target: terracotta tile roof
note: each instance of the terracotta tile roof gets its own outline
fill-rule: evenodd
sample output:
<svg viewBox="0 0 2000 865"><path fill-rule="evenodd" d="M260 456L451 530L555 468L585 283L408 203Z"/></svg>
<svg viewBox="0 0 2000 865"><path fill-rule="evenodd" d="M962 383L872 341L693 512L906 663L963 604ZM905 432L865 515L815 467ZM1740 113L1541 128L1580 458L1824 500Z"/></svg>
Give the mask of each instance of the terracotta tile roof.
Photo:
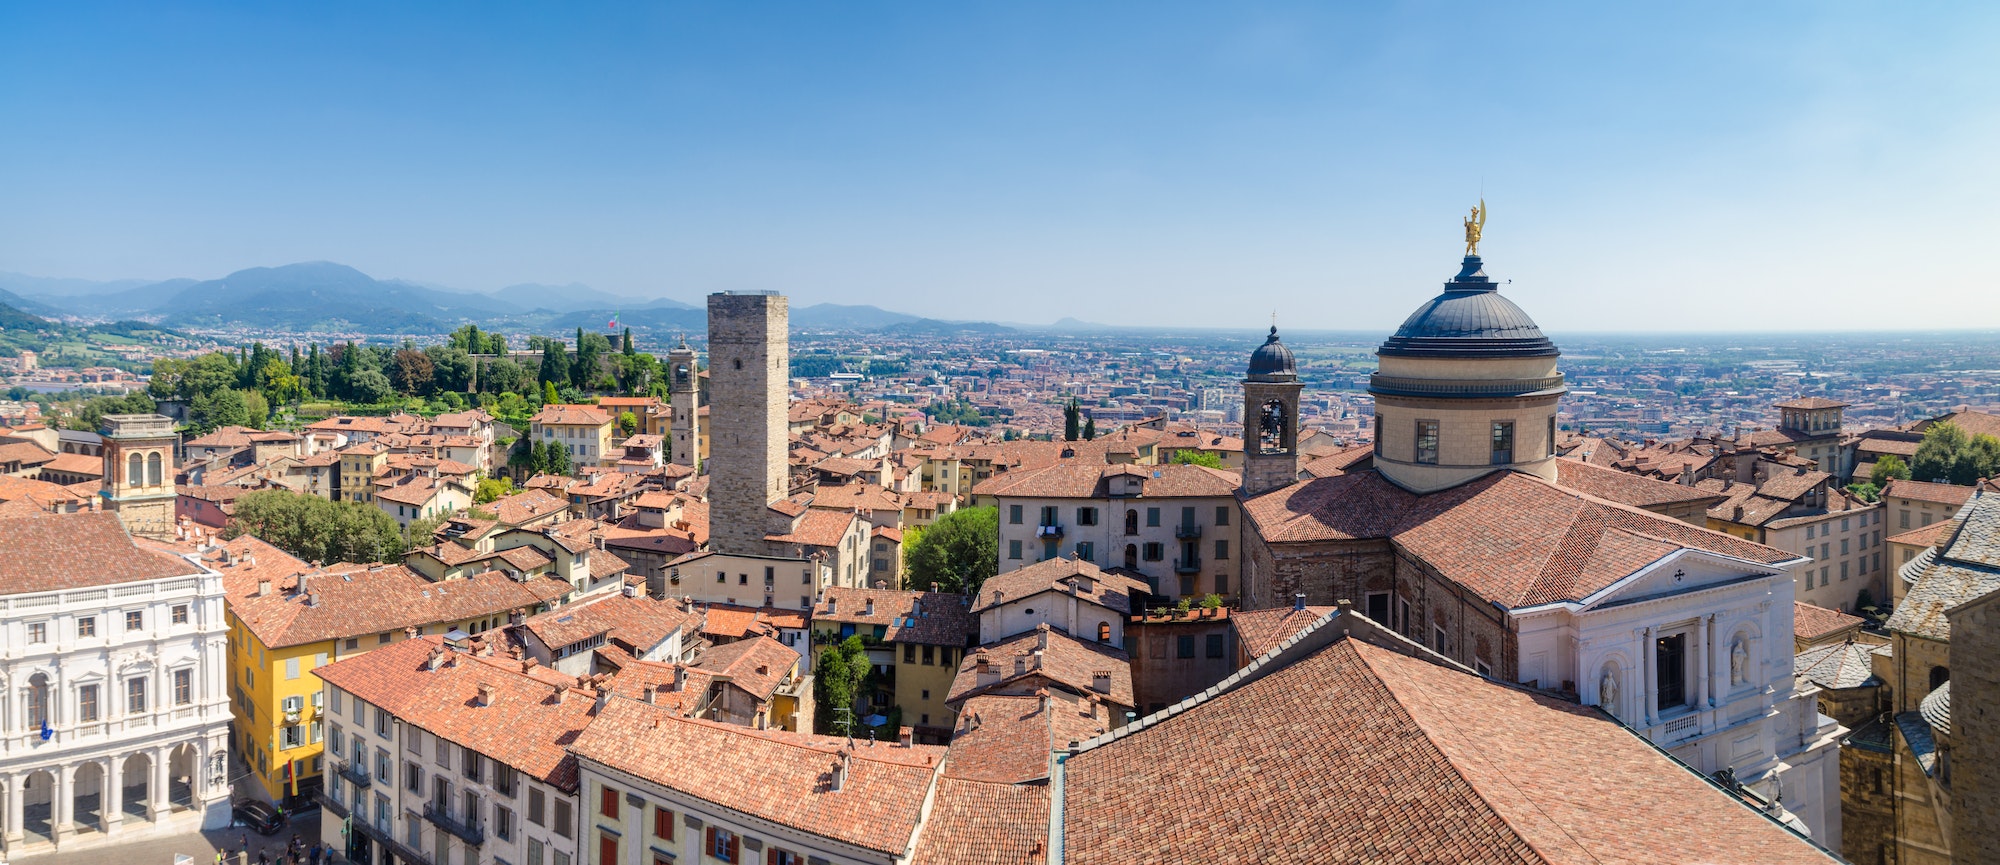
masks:
<svg viewBox="0 0 2000 865"><path fill-rule="evenodd" d="M1567 459L1557 460L1559 485L1608 500L1642 508L1682 503L1701 503L1714 502L1722 497L1719 492L1659 480Z"/></svg>
<svg viewBox="0 0 2000 865"><path fill-rule="evenodd" d="M1488 600L1510 608L1581 599L1650 563L1680 549L1695 549L1771 566L1794 559L1793 554L1558 486L1518 472L1500 472L1424 496L1407 493L1369 470L1290 485L1247 501L1243 507L1251 528L1272 543L1387 539L1436 568L1441 574Z"/></svg>
<svg viewBox="0 0 2000 865"><path fill-rule="evenodd" d="M387 711L407 723L517 769L542 782L573 794L577 789L576 763L565 748L591 723L595 701L587 694L570 694L558 700L556 687L522 672L520 662L504 657L483 657L443 648L441 636L400 641L314 670L321 679ZM482 707L477 701L482 686L490 689L491 703ZM436 669L429 669L433 652L445 652Z"/></svg>
<svg viewBox="0 0 2000 865"><path fill-rule="evenodd" d="M222 567L228 609L267 647L279 648L473 618L531 608L566 595L572 587L560 581L539 577L516 581L493 570L461 579L432 582L401 565L340 565L317 572L267 546L253 550L252 563ZM271 580L271 593L258 595L258 581ZM307 576L307 593L296 591L300 572ZM310 603L310 595L318 595L318 604Z"/></svg>
<svg viewBox="0 0 2000 865"><path fill-rule="evenodd" d="M1944 504L1951 507L1960 507L1971 497L1974 487L1912 480L1897 479L1890 482L1883 490L1881 495L1883 499L1897 498Z"/></svg>
<svg viewBox="0 0 2000 865"><path fill-rule="evenodd" d="M10 502L26 500L44 510L50 510L60 506L66 506L87 500L96 493L98 482L84 482L80 485L90 487L89 493L80 494L68 487L36 479L23 478L0 474L0 501Z"/></svg>
<svg viewBox="0 0 2000 865"><path fill-rule="evenodd" d="M858 508L865 510L901 510L904 506L904 497L882 486L871 484L856 483L840 485L823 485L815 489L811 507L824 509L851 510Z"/></svg>
<svg viewBox="0 0 2000 865"><path fill-rule="evenodd" d="M991 694L968 697L960 707L945 773L947 777L997 783L1021 783L1048 778L1052 752L1108 732L1112 723L1122 722L1104 702L1056 690L1048 691L1046 704L1042 695L1007 695Z"/></svg>
<svg viewBox="0 0 2000 865"><path fill-rule="evenodd" d="M1956 521L1947 519L1891 536L1884 540L1888 543L1897 543L1915 546L1935 546L1945 541L1957 527Z"/></svg>
<svg viewBox="0 0 2000 865"><path fill-rule="evenodd" d="M1098 694L1102 700L1125 709L1135 706L1128 654L1111 646L1080 640L1043 624L1035 630L988 643L965 655L954 679L946 702L956 705L973 696L988 693L1012 693L1046 683L1061 686L1079 695ZM990 664L990 680L981 685L978 664L982 658ZM1107 692L1094 690L1098 673L1110 673Z"/></svg>
<svg viewBox="0 0 2000 865"><path fill-rule="evenodd" d="M202 573L201 569L161 547L142 547L128 534L116 514L108 511L84 511L70 514L37 513L0 519L0 537L5 539L6 554L0 556L0 594L42 592L101 586Z"/></svg>
<svg viewBox="0 0 2000 865"><path fill-rule="evenodd" d="M770 701L783 680L800 664L801 654L769 636L760 635L706 649L691 668L705 671L716 678L727 677L734 684L762 701Z"/></svg>
<svg viewBox="0 0 2000 865"><path fill-rule="evenodd" d="M1843 612L1814 605L1801 601L1794 601L1794 632L1797 639L1814 642L1845 629L1856 628L1864 623L1864 619Z"/></svg>
<svg viewBox="0 0 2000 865"><path fill-rule="evenodd" d="M1939 423L1949 423L1961 428L1969 437L1984 434L2000 437L2000 416L1991 413L1961 408L1960 410L1913 424L1910 428L1911 432L1921 433L1926 432L1930 427Z"/></svg>
<svg viewBox="0 0 2000 865"><path fill-rule="evenodd" d="M508 525L520 525L567 509L567 502L558 497L539 490L531 490L500 498L480 508L496 516L501 523Z"/></svg>
<svg viewBox="0 0 2000 865"><path fill-rule="evenodd" d="M1174 715L1154 715L1152 725L1071 756L1066 764L1062 819L1066 862L1308 863L1389 861L1472 863L1827 863L1835 860L1713 786L1597 710L1484 679L1466 672L1346 637ZM1218 820L1213 795L1256 804Z"/></svg>
<svg viewBox="0 0 2000 865"><path fill-rule="evenodd" d="M103 470L103 457L64 452L56 454L54 458L43 466L43 470L76 475L101 477Z"/></svg>
<svg viewBox="0 0 2000 865"><path fill-rule="evenodd" d="M1330 606L1308 606L1298 611L1291 606L1253 611L1236 611L1230 616L1240 644L1251 658L1258 658L1337 608Z"/></svg>
<svg viewBox="0 0 2000 865"><path fill-rule="evenodd" d="M1372 461L1374 450L1372 445L1358 445L1313 459L1303 464L1302 471L1316 478L1329 477L1347 472L1362 463Z"/></svg>
<svg viewBox="0 0 2000 865"><path fill-rule="evenodd" d="M1844 689L1862 686L1874 677L1873 658L1877 655L1890 656L1893 650L1890 646L1849 641L1810 648L1794 657L1794 675L1805 678L1824 688Z"/></svg>
<svg viewBox="0 0 2000 865"><path fill-rule="evenodd" d="M37 466L53 461L56 455L35 442L25 441L21 442L0 443L0 464L19 461L25 466Z"/></svg>
<svg viewBox="0 0 2000 865"><path fill-rule="evenodd" d="M556 649L602 634L642 653L652 649L688 623L691 617L678 603L614 594L559 607L527 618L519 625L549 648Z"/></svg>
<svg viewBox="0 0 2000 865"><path fill-rule="evenodd" d="M532 423L547 425L577 425L602 426L612 422L613 416L594 406L570 404L551 404L545 406L530 419Z"/></svg>
<svg viewBox="0 0 2000 865"><path fill-rule="evenodd" d="M824 589L812 612L812 619L819 621L885 626L885 641L893 643L909 643L948 646L966 646L977 632L977 618L966 608L964 596L953 593L854 588L831 586Z"/></svg>
<svg viewBox="0 0 2000 865"><path fill-rule="evenodd" d="M1036 469L1021 469L998 474L979 484L975 491L976 495L1039 498L1102 498L1107 496L1111 479L1128 476L1141 478L1143 495L1147 497L1232 497L1240 485L1239 474L1201 466L1182 464L1158 465L1098 465L1065 463Z"/></svg>
<svg viewBox="0 0 2000 865"><path fill-rule="evenodd" d="M852 512L812 509L797 518L790 533L766 535L766 541L776 543L798 544L808 546L837 547L857 518Z"/></svg>
<svg viewBox="0 0 2000 865"><path fill-rule="evenodd" d="M946 778L939 781L931 814L919 839L910 865L1028 865L1046 861L1050 806L1048 786L1039 784L1004 784Z"/></svg>
<svg viewBox="0 0 2000 865"><path fill-rule="evenodd" d="M1146 584L1127 576L1105 572L1091 563L1058 556L1054 558L989 578L983 583L971 609L975 613L1002 604L1020 600L1042 592L1055 591L1076 597L1120 613L1132 613L1134 597L1149 590ZM1081 583L1088 583L1088 588L1080 588Z"/></svg>
<svg viewBox="0 0 2000 865"><path fill-rule="evenodd" d="M848 746L845 777L839 790L831 788L835 767L843 762L843 747L823 738L741 728L705 721L679 718L665 709L614 695L571 748L579 756L735 812L898 857L908 848L943 754L942 747L894 745Z"/></svg>
<svg viewBox="0 0 2000 865"><path fill-rule="evenodd" d="M1847 407L1852 404L1843 401L1818 397L1800 397L1777 403L1773 406L1782 409L1792 409L1809 410L1839 408Z"/></svg>

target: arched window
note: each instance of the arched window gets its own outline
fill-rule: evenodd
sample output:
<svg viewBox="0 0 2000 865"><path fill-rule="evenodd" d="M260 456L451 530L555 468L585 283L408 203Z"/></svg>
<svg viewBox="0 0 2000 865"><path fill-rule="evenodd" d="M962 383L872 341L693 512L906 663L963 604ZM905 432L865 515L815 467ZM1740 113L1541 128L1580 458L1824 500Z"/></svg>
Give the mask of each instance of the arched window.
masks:
<svg viewBox="0 0 2000 865"><path fill-rule="evenodd" d="M1111 632L1109 622L1099 621L1097 632L1097 641L1101 643L1108 643L1111 638Z"/></svg>
<svg viewBox="0 0 2000 865"><path fill-rule="evenodd" d="M137 453L132 453L127 460L128 468L126 481L128 486L140 486L144 484L143 467L143 457Z"/></svg>
<svg viewBox="0 0 2000 865"><path fill-rule="evenodd" d="M38 673L30 678L27 691L26 712L26 724L29 731L38 731L44 723L53 721L49 715L49 682L44 674Z"/></svg>
<svg viewBox="0 0 2000 865"><path fill-rule="evenodd" d="M1930 671L1929 677L1930 685L1930 690L1935 690L1944 684L1949 680L1949 671L1947 667L1939 666L1933 666Z"/></svg>
<svg viewBox="0 0 2000 865"><path fill-rule="evenodd" d="M1125 535L1138 535L1139 517L1137 510L1128 510L1125 516Z"/></svg>
<svg viewBox="0 0 2000 865"><path fill-rule="evenodd" d="M147 461L148 465L148 485L157 487L163 484L163 469L161 456L157 451L148 455Z"/></svg>

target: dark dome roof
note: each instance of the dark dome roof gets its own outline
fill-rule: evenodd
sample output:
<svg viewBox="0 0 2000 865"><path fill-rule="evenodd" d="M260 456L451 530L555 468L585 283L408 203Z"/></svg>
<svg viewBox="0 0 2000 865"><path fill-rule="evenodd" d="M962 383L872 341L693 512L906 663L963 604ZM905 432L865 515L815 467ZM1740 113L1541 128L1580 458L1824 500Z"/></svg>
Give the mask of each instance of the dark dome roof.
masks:
<svg viewBox="0 0 2000 865"><path fill-rule="evenodd" d="M1420 357L1466 357L1470 358L1558 356L1559 351L1525 312L1498 293L1496 284L1482 272L1478 256L1467 256L1458 275L1445 285L1445 291L1415 311L1379 349L1378 355Z"/></svg>
<svg viewBox="0 0 2000 865"><path fill-rule="evenodd" d="M1273 325L1265 343L1252 353L1248 367L1248 375L1255 377L1266 376L1296 376L1296 363L1293 355L1288 348L1281 343L1275 326Z"/></svg>

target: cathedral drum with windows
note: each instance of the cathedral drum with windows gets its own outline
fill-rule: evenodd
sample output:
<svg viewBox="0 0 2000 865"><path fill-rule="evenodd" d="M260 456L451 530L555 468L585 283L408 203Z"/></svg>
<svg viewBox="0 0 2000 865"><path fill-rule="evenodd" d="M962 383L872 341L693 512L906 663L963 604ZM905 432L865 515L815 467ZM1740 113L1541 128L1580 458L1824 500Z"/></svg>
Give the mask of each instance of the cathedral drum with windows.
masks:
<svg viewBox="0 0 2000 865"><path fill-rule="evenodd" d="M1559 350L1518 306L1498 293L1497 284L1484 274L1479 256L1470 255L1442 293L1416 310L1378 350L1379 365L1368 386L1377 406L1375 466L1391 481L1413 492L1424 493L1450 487L1498 470L1522 471L1553 481L1557 475L1554 452L1558 399L1567 390L1557 366Z"/></svg>

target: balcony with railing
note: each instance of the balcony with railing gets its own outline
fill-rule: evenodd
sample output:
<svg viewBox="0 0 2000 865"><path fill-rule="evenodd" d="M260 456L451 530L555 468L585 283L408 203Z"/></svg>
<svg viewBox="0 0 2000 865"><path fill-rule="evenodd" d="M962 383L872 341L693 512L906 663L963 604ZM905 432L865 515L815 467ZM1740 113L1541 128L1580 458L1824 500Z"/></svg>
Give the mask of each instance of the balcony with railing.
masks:
<svg viewBox="0 0 2000 865"><path fill-rule="evenodd" d="M357 765L350 761L336 761L335 766L335 774L353 783L357 789L365 789L371 786L372 779L365 767Z"/></svg>
<svg viewBox="0 0 2000 865"><path fill-rule="evenodd" d="M1064 534L1064 527L1060 524L1045 524L1037 527L1036 534L1037 538L1061 538Z"/></svg>
<svg viewBox="0 0 2000 865"><path fill-rule="evenodd" d="M1181 524L1174 527L1174 536L1178 539L1197 539L1201 537L1203 529L1199 524Z"/></svg>
<svg viewBox="0 0 2000 865"><path fill-rule="evenodd" d="M425 803L422 813L425 819L471 845L477 846L483 844L484 838L483 831L476 821L459 817L440 807L434 802Z"/></svg>
<svg viewBox="0 0 2000 865"><path fill-rule="evenodd" d="M1182 558L1176 557L1173 563L1174 570L1178 574L1191 574L1198 573L1202 567L1199 557Z"/></svg>

